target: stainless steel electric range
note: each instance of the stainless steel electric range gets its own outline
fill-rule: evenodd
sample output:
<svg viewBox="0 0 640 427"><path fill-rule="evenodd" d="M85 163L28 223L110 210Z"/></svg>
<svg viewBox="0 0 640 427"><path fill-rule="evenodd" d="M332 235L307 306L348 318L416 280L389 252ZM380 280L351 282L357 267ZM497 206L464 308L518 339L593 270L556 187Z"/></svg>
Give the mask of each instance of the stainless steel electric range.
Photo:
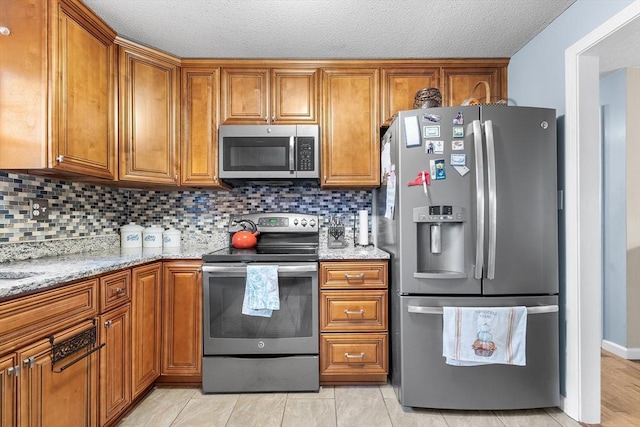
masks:
<svg viewBox="0 0 640 427"><path fill-rule="evenodd" d="M203 393L314 391L319 390L318 297L318 216L293 213L261 213L232 217L229 226L229 247L203 256ZM267 317L242 314L247 278L247 266L277 266L277 284L280 308ZM242 230L248 220L256 224L259 233L256 247L251 249L238 249L231 246L233 234Z"/></svg>

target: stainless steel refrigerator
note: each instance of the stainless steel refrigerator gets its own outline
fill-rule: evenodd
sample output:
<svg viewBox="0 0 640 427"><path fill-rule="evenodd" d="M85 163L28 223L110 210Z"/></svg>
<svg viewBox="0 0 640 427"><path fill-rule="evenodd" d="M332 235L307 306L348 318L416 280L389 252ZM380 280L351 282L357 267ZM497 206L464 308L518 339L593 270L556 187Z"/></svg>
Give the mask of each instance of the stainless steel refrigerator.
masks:
<svg viewBox="0 0 640 427"><path fill-rule="evenodd" d="M460 409L505 409L551 407L559 404L558 244L557 225L558 206L555 110L497 105L436 108L401 111L383 136L381 162L382 186L374 191L375 233L377 246L391 253L390 273L391 279L391 380L401 405L413 407ZM526 366L495 364L479 366L450 366L442 355L443 337L442 307L486 307L527 306Z"/></svg>

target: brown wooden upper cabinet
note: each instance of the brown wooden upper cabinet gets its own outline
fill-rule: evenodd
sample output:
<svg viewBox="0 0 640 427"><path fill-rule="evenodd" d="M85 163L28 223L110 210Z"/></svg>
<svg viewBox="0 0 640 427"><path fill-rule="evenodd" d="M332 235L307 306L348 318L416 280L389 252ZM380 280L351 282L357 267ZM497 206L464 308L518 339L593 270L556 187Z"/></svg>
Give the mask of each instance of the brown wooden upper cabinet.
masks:
<svg viewBox="0 0 640 427"><path fill-rule="evenodd" d="M221 123L226 124L314 124L318 123L319 88L318 69L301 67L281 68L229 67L223 67L221 71Z"/></svg>
<svg viewBox="0 0 640 427"><path fill-rule="evenodd" d="M443 85L442 93L444 106L459 106L465 99L473 97L477 99L481 103L494 103L500 99L506 99L507 84L506 81L506 62L504 66L461 66L443 67L442 71ZM483 81L488 82L490 89L490 99L487 99L484 85L480 85L474 89L477 83Z"/></svg>
<svg viewBox="0 0 640 427"><path fill-rule="evenodd" d="M115 121L116 73L115 32L79 1L71 0L2 0L1 23L11 31L10 35L1 37L0 44L2 64L0 68L0 126L2 133L0 140L0 169L24 169L35 170L52 169L63 176L77 174L108 179L113 179L117 175Z"/></svg>
<svg viewBox="0 0 640 427"><path fill-rule="evenodd" d="M191 185L202 187L217 187L221 186L218 175L218 135L217 130L219 118L219 68L191 68L183 67L182 72L181 87L181 111L182 115L181 128L181 185L187 186Z"/></svg>
<svg viewBox="0 0 640 427"><path fill-rule="evenodd" d="M381 68L381 117L380 122L381 126L389 126L398 111L413 109L414 102L416 93L421 89L429 87L434 87L438 88L440 85L440 67L421 67L399 66L398 67L386 68Z"/></svg>
<svg viewBox="0 0 640 427"><path fill-rule="evenodd" d="M177 185L179 181L178 171L179 153L179 59L155 50L118 38L120 66L120 171L119 178L123 181L135 181L148 183Z"/></svg>
<svg viewBox="0 0 640 427"><path fill-rule="evenodd" d="M379 68L325 68L322 72L323 102L323 119L321 131L322 153L321 184L323 188L371 188L379 185L379 82Z"/></svg>

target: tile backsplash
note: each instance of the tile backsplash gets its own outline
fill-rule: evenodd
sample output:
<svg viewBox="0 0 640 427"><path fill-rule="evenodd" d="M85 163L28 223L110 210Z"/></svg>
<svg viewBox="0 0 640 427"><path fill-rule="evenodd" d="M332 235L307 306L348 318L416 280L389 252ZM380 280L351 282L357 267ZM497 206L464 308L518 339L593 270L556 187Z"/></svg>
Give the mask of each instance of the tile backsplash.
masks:
<svg viewBox="0 0 640 427"><path fill-rule="evenodd" d="M120 226L132 221L142 225L157 225L167 228L172 226L186 233L208 234L224 231L231 215L252 212L298 211L319 215L324 218L331 213L354 214L361 209L371 210L371 195L370 191L344 190L325 191L310 183L287 187L255 186L239 187L224 191L210 190L188 190L160 191L114 188L29 175L10 173L0 170L0 243L22 243L118 234ZM49 220L33 220L29 218L29 198L44 198L49 200Z"/></svg>

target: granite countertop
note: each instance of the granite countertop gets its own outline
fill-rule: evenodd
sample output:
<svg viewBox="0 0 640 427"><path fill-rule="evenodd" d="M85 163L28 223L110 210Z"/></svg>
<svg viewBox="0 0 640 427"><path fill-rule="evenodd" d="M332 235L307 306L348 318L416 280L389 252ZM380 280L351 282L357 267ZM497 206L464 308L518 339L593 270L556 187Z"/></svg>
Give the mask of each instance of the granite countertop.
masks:
<svg viewBox="0 0 640 427"><path fill-rule="evenodd" d="M169 250L155 249L115 249L45 257L4 263L0 263L0 300L11 298L19 295L49 288L60 284L139 265L158 260L175 259L199 259L206 253L221 249L220 245L208 244L191 244ZM389 259L389 254L372 246L366 247L356 247L350 246L343 249L330 249L325 245L320 245L319 260Z"/></svg>

